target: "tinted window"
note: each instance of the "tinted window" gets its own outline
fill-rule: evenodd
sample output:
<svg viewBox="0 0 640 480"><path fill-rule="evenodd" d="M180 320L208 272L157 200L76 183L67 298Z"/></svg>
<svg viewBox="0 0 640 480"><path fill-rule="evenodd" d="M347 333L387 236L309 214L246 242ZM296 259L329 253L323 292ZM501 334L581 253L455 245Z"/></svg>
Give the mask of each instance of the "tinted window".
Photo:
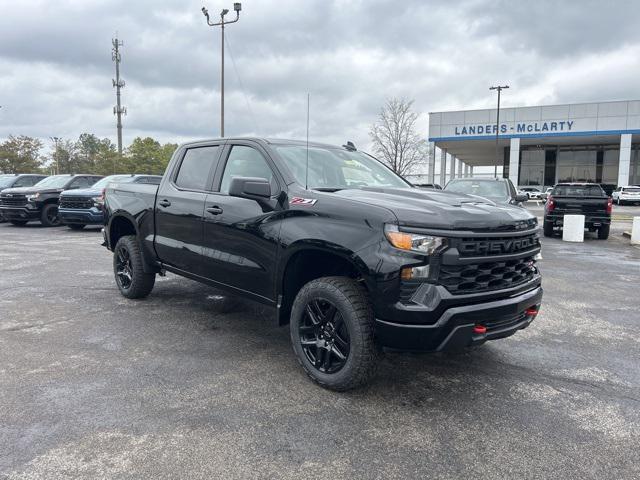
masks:
<svg viewBox="0 0 640 480"><path fill-rule="evenodd" d="M76 178L69 184L67 188L71 189L86 188L93 184L93 180L86 177L79 177L77 178Z"/></svg>
<svg viewBox="0 0 640 480"><path fill-rule="evenodd" d="M17 188L18 187L25 187L32 186L38 181L38 177L21 177L16 180L13 186Z"/></svg>
<svg viewBox="0 0 640 480"><path fill-rule="evenodd" d="M278 186L274 184L273 173L263 156L255 148L244 146L234 146L229 155L225 168L220 189L221 193L228 193L231 180L235 177L252 177L265 178L272 184L272 188Z"/></svg>
<svg viewBox="0 0 640 480"><path fill-rule="evenodd" d="M134 183L143 184L148 184L159 185L161 180L161 177L149 176L141 176L143 177L138 177L134 182Z"/></svg>
<svg viewBox="0 0 640 480"><path fill-rule="evenodd" d="M577 197L600 196L604 197L606 195L602 188L598 185L558 185L553 189L552 195L557 196L572 196Z"/></svg>
<svg viewBox="0 0 640 480"><path fill-rule="evenodd" d="M188 149L184 157L174 183L181 188L196 190L205 190L207 186L207 181L212 167L217 163L219 146L212 146L210 147L204 147Z"/></svg>

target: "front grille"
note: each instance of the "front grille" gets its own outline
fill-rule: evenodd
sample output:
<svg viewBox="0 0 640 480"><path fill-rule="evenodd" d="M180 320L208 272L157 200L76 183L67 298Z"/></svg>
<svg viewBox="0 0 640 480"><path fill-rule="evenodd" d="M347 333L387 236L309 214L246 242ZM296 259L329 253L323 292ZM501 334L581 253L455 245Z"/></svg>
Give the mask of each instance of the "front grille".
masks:
<svg viewBox="0 0 640 480"><path fill-rule="evenodd" d="M60 208L71 209L89 209L93 207L93 202L90 198L82 197L61 197L59 205Z"/></svg>
<svg viewBox="0 0 640 480"><path fill-rule="evenodd" d="M510 254L524 252L540 246L539 238L537 233L533 233L528 235L516 237L479 237L455 239L453 245L457 247L461 257L486 256Z"/></svg>
<svg viewBox="0 0 640 480"><path fill-rule="evenodd" d="M484 292L515 287L531 280L537 273L533 256L519 259L463 265L440 265L438 280L451 294L464 294Z"/></svg>
<svg viewBox="0 0 640 480"><path fill-rule="evenodd" d="M7 196L0 196L0 204L8 206L26 206L27 203L26 196L22 195L16 196L17 195Z"/></svg>

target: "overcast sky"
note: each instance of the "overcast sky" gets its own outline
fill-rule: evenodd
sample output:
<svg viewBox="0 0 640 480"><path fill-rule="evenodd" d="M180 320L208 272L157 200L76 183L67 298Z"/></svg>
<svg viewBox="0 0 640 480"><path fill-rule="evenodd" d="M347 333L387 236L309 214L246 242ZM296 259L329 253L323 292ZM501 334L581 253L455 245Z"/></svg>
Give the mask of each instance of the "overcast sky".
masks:
<svg viewBox="0 0 640 480"><path fill-rule="evenodd" d="M365 148L369 146L368 131L386 97L395 96L413 99L426 138L429 111L492 107L496 98L487 90L491 84L508 83L511 87L503 97L506 106L632 99L640 98L640 1L544 1L308 0L244 0L240 21L225 29L236 70L227 49L226 134L298 138L305 136L306 96L311 93L311 138L341 144L348 139ZM124 120L125 146L137 135L175 142L219 135L219 108L220 29L205 26L201 0L0 0L0 139L18 133L46 139L52 135L75 139L82 131L116 139L112 81L115 66L111 60L111 40L116 31L125 44L122 50L123 103L129 111ZM232 9L232 0L203 0L215 19L222 7Z"/></svg>

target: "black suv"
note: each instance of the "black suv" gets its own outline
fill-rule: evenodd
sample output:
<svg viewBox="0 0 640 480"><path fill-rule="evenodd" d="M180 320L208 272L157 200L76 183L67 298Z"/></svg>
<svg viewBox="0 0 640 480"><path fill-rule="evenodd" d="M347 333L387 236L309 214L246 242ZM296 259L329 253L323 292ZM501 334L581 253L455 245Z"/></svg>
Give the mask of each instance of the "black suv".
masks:
<svg viewBox="0 0 640 480"><path fill-rule="evenodd" d="M23 226L29 221L38 220L45 226L57 226L61 224L58 214L58 202L60 194L63 190L85 188L89 187L102 178L101 176L64 174L47 177L31 187L11 188L4 190L0 195L0 213L14 225Z"/></svg>
<svg viewBox="0 0 640 480"><path fill-rule="evenodd" d="M48 176L40 174L2 174L0 177L0 192L9 188L28 187L32 186ZM4 222L5 219L0 211L0 222Z"/></svg>

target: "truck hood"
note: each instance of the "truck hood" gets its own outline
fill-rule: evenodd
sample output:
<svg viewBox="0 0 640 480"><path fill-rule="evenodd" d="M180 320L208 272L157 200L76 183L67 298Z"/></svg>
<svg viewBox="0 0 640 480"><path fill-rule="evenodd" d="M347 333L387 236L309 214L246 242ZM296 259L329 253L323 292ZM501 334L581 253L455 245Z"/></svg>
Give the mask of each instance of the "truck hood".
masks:
<svg viewBox="0 0 640 480"><path fill-rule="evenodd" d="M37 193L45 194L50 193L58 193L62 192L62 189L58 189L42 188L41 189L32 187L20 187L16 188L11 188L3 190L1 194L12 194L29 195Z"/></svg>
<svg viewBox="0 0 640 480"><path fill-rule="evenodd" d="M434 190L379 188L366 187L361 189L347 189L339 191L333 194L349 199L386 208L393 212L402 226L450 230L502 230L522 228L522 224L536 218L522 207L495 203L485 198L462 194Z"/></svg>
<svg viewBox="0 0 640 480"><path fill-rule="evenodd" d="M101 188L96 189L94 188L85 188L87 189L82 189L66 190L61 193L61 197L70 196L79 196L94 197L99 195L103 192Z"/></svg>

